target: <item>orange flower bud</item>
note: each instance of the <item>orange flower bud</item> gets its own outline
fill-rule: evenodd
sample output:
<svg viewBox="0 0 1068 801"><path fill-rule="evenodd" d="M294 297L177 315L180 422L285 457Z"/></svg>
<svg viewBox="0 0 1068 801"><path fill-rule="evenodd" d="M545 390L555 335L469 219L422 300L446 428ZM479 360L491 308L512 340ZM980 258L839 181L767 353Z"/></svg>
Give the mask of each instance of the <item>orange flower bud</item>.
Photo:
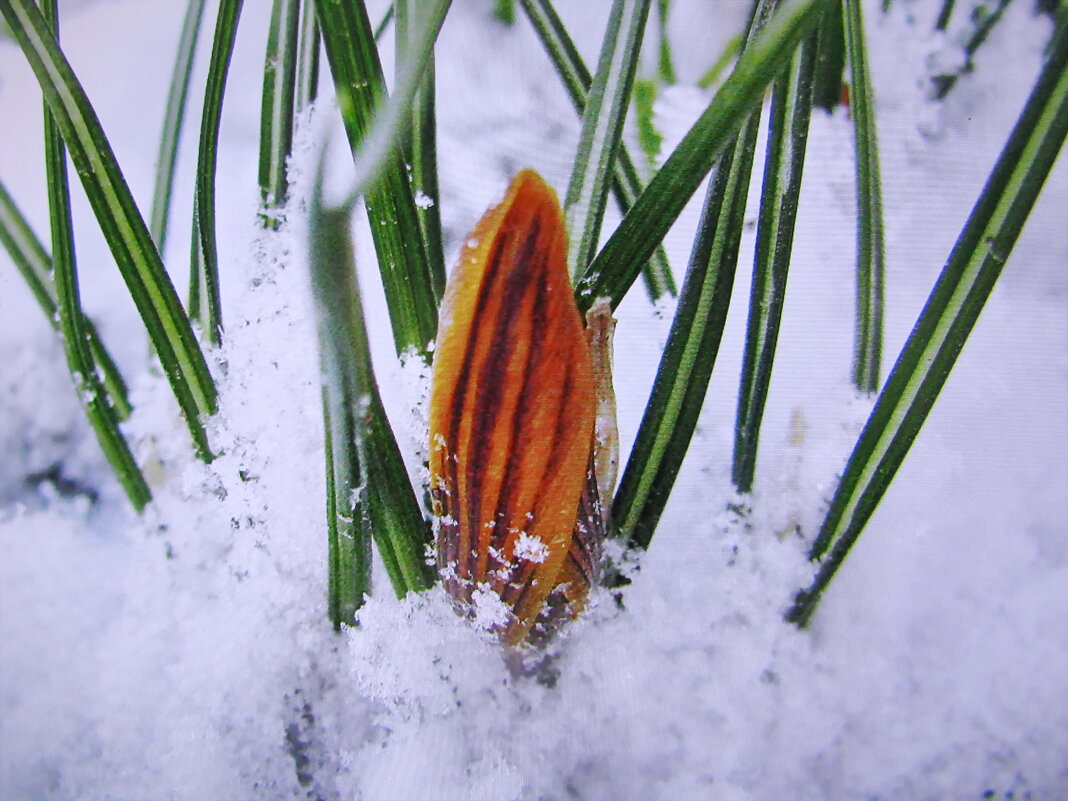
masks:
<svg viewBox="0 0 1068 801"><path fill-rule="evenodd" d="M596 410L594 374L589 349L567 270L565 221L556 194L537 173L524 169L513 180L503 201L484 216L469 238L446 288L434 361L430 417L430 456L431 492L437 523L438 560L445 588L462 611L498 633L507 646L545 642L557 625L578 612L595 577L603 531L591 458Z"/></svg>

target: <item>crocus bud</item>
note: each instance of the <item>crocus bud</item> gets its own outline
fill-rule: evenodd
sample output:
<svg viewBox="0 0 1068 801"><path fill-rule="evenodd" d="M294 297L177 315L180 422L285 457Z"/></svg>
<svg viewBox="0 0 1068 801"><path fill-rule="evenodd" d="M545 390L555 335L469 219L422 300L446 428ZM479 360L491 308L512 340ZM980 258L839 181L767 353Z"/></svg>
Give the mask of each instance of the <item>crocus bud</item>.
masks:
<svg viewBox="0 0 1068 801"><path fill-rule="evenodd" d="M514 178L503 201L485 215L468 239L446 289L434 359L430 419L431 496L437 521L437 555L444 586L461 611L495 632L509 647L544 643L556 628L579 611L595 578L604 531L592 459L596 405L596 389L590 351L567 271L565 222L557 196L536 172L524 170Z"/></svg>

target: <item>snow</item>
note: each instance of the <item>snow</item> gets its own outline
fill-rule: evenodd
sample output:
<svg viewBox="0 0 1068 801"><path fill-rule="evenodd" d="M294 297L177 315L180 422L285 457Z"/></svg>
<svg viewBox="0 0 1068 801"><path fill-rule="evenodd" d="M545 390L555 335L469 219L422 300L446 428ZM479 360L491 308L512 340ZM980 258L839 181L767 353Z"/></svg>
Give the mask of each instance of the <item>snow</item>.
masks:
<svg viewBox="0 0 1068 801"><path fill-rule="evenodd" d="M196 461L165 381L150 368L134 312L78 189L74 198L84 301L133 385L134 415L126 426L156 498L141 519L130 512L82 416L57 339L9 262L0 254L0 776L3 799L895 799L1060 799L1068 796L1068 371L1068 162L1062 157L927 426L806 632L782 623L781 612L812 573L804 555L871 404L850 389L853 236L850 123L843 112L815 115L783 323L752 497L731 491L729 462L753 235L744 240L735 299L701 425L660 528L621 602L600 591L534 676L513 678L492 635L456 615L442 589L397 601L382 570L356 627L334 635L326 619L326 536L318 361L304 252L304 201L321 137L331 136L331 190L343 195L353 168L328 104L304 121L285 226L270 235L256 227L256 147L265 16L253 3L242 20L224 117L219 179L225 346L211 357L222 400L209 437L221 456L208 467ZM953 37L928 35L939 3L897 1L888 17L867 2L887 215L887 355L900 349L1027 93L1050 28L1026 3L1012 4L968 75L940 105L925 99L929 66L953 61ZM535 166L559 189L565 187L579 124L524 22L507 31L489 19L490 3L455 3L439 44L441 203L450 257L517 168ZM177 35L182 5L152 0L109 0L72 9L62 35L140 204L148 204L162 96ZM416 359L396 360L364 220L356 220L357 254L381 391L414 477L425 454L426 371ZM0 117L20 123L0 126L0 175L40 233L46 231L37 89L18 51L0 40ZM622 454L630 448L669 323L636 291L618 310L616 380ZM747 3L677 2L671 20L681 81L692 83L734 32ZM183 141L169 260L184 285L195 135ZM669 149L707 102L708 93L682 85L662 96L656 111ZM584 54L593 60L606 3L560 4ZM673 266L682 276L701 192L666 242Z"/></svg>

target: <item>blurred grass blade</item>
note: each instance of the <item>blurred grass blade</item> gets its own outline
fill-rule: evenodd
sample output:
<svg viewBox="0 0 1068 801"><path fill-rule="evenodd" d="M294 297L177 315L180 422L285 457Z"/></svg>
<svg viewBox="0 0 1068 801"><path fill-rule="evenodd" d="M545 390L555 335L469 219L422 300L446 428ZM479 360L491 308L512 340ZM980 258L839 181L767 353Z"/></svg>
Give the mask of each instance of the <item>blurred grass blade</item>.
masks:
<svg viewBox="0 0 1068 801"><path fill-rule="evenodd" d="M514 24L516 19L514 0L494 0L493 17L500 22L510 26Z"/></svg>
<svg viewBox="0 0 1068 801"><path fill-rule="evenodd" d="M597 70L587 96L578 148L564 204L568 228L568 264L573 276L581 275L596 252L606 204L612 168L614 164L640 53L641 45L651 0L614 0L604 35Z"/></svg>
<svg viewBox="0 0 1068 801"><path fill-rule="evenodd" d="M843 84L846 56L842 0L833 0L820 22L818 52L813 89L813 104L829 112L833 111L842 101Z"/></svg>
<svg viewBox="0 0 1068 801"><path fill-rule="evenodd" d="M319 82L321 38L316 15L314 0L301 0L301 13L297 73L295 95L295 103L297 111L303 111L317 99Z"/></svg>
<svg viewBox="0 0 1068 801"><path fill-rule="evenodd" d="M654 107L658 92L658 82L654 79L636 79L633 90L638 143L646 158L646 162L650 171L655 171L662 146L663 138L655 126L654 117Z"/></svg>
<svg viewBox="0 0 1068 801"><path fill-rule="evenodd" d="M955 0L943 0L941 9L937 18L935 26L936 30L945 31L947 28L953 12Z"/></svg>
<svg viewBox="0 0 1068 801"><path fill-rule="evenodd" d="M987 39L995 26L1001 20L1010 0L997 0L997 5L992 8L989 3L977 6L972 12L971 21L974 27L964 44L964 64L952 72L932 76L935 99L943 99L962 76L972 71L975 65L974 56L978 50Z"/></svg>
<svg viewBox="0 0 1068 801"><path fill-rule="evenodd" d="M330 580L333 595L329 604L336 621L349 622L369 588L367 557L369 534L373 536L398 597L430 587L433 579L424 560L430 532L408 477L403 460L382 405L374 375L354 264L354 252L349 232L353 202L338 208L324 208L321 201L321 170L311 205L309 222L312 288L316 303L324 387L330 494L331 562L335 570Z"/></svg>
<svg viewBox="0 0 1068 801"><path fill-rule="evenodd" d="M872 393L879 389L883 320L884 268L884 244L881 185L873 92L867 66L866 41L860 0L843 0L846 49L850 67L851 85L851 98L856 156L857 250L856 320L853 371L853 382L861 392Z"/></svg>
<svg viewBox="0 0 1068 801"><path fill-rule="evenodd" d="M44 314L55 330L62 335L59 324L57 291L53 279L52 260L0 181L0 240L34 295ZM114 413L119 420L125 420L131 412L127 386L115 363L101 341L91 320L84 315L81 323L93 361L99 373Z"/></svg>
<svg viewBox="0 0 1068 801"><path fill-rule="evenodd" d="M585 108L592 77L549 0L521 0L522 6L535 29L569 95L576 110L581 116ZM641 192L642 186L638 172L624 145L618 148L612 183L612 190L621 213L625 215ZM643 269L643 276L650 298L655 302L665 295L675 296L676 288L664 248L659 244Z"/></svg>
<svg viewBox="0 0 1068 801"><path fill-rule="evenodd" d="M754 477L760 427L769 388L789 268L812 106L812 89L818 33L814 31L803 41L787 71L776 79L772 96L765 166L756 241L754 268L736 422L732 474L732 479L739 492L751 492Z"/></svg>
<svg viewBox="0 0 1068 801"><path fill-rule="evenodd" d="M222 312L219 282L215 210L215 181L222 107L227 77L243 0L221 0L219 7L204 97L194 200L193 253L190 280L189 316L199 321L209 341L216 345L220 343L222 330Z"/></svg>
<svg viewBox="0 0 1068 801"><path fill-rule="evenodd" d="M53 274L58 302L59 323L68 365L81 403L107 460L135 509L140 512L151 498L151 493L136 461L119 427L119 420L108 401L108 394L98 374L85 329L78 284L65 150L61 135L46 105L44 109L44 130L46 173L53 246ZM56 0L46 0L41 6L58 40L59 30Z"/></svg>
<svg viewBox="0 0 1068 801"><path fill-rule="evenodd" d="M883 496L937 399L1015 244L1068 133L1068 16L1062 16L1053 39L1051 50L1029 98L980 195L915 326L906 343L854 449L812 551L814 560L828 554L810 588L799 594L787 619L806 626L824 591Z"/></svg>
<svg viewBox="0 0 1068 801"><path fill-rule="evenodd" d="M58 125L97 218L160 359L191 432L199 455L206 460L212 458L200 416L215 413L216 390L205 360L174 289L166 273L145 222L138 211L97 118L83 90L33 0L0 0L0 10L42 87L43 94Z"/></svg>
<svg viewBox="0 0 1068 801"><path fill-rule="evenodd" d="M731 298L744 222L745 209L760 120L760 106L755 107L714 167L680 299L647 405L611 511L616 533L631 547L648 548L694 433L716 359ZM774 0L758 0L745 37L753 43L774 5Z"/></svg>
<svg viewBox="0 0 1068 801"><path fill-rule="evenodd" d="M657 0L658 24L658 78L660 83L666 85L676 84L677 80L672 55L668 27L668 21L670 9L670 0Z"/></svg>
<svg viewBox="0 0 1068 801"><path fill-rule="evenodd" d="M717 158L722 155L750 112L761 102L765 88L786 65L798 43L817 24L828 0L787 0L772 16L763 32L745 48L734 70L717 92L711 103L666 161L581 278L576 289L579 308L584 313L597 297L608 297L614 308L623 299L644 263L664 237Z"/></svg>
<svg viewBox="0 0 1068 801"><path fill-rule="evenodd" d="M435 274L423 238L413 194L402 155L394 143L404 114L397 103L386 105L387 96L379 58L362 0L317 0L318 15L344 124L356 165L357 185L365 193L365 202L388 305L395 346L398 353L413 349L427 359L428 345L436 336L437 306L444 288L444 274ZM422 4L420 47L412 52L412 59L401 67L405 74L398 82L414 93L449 4L447 0ZM404 92L398 91L398 101L403 101Z"/></svg>
<svg viewBox="0 0 1068 801"><path fill-rule="evenodd" d="M165 254L168 227L178 149L187 103L192 64L203 16L205 0L189 0L184 18L165 108L159 151L150 225L152 236L161 255Z"/></svg>
<svg viewBox="0 0 1068 801"><path fill-rule="evenodd" d="M373 36L376 42L380 41L390 23L395 18L395 5L391 2L387 7L381 19L375 28Z"/></svg>
<svg viewBox="0 0 1068 801"><path fill-rule="evenodd" d="M717 83L720 77L725 70L737 57L742 47L744 39L744 34L740 34L731 38L726 44L722 53L697 82L697 86L704 89L708 89Z"/></svg>
<svg viewBox="0 0 1068 801"><path fill-rule="evenodd" d="M300 8L300 0L274 0L265 58L261 116L259 162L259 180L261 199L260 219L266 227L277 229L279 222L278 215L285 206L287 195L286 161L291 152L293 132Z"/></svg>
<svg viewBox="0 0 1068 801"><path fill-rule="evenodd" d="M436 84L434 58L432 52L410 108L405 147L420 225L426 246L432 275L442 276L446 274L443 246L436 148L436 111L435 104ZM412 57L412 48L417 47L412 21L416 18L420 4L419 0L396 0L394 7L396 11L396 61L398 65L406 64Z"/></svg>

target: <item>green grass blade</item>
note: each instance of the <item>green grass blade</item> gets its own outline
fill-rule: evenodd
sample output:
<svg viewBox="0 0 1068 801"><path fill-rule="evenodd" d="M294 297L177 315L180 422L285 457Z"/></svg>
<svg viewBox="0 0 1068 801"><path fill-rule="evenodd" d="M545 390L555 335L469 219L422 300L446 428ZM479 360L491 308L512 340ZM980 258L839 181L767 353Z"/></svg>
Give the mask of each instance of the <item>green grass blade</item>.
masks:
<svg viewBox="0 0 1068 801"><path fill-rule="evenodd" d="M648 548L693 436L715 363L730 302L744 223L745 209L760 120L759 105L748 116L739 133L716 163L709 185L680 300L648 403L611 509L616 533L631 547ZM753 42L774 5L774 0L759 0L746 38Z"/></svg>
<svg viewBox="0 0 1068 801"><path fill-rule="evenodd" d="M421 230L426 244L431 273L440 283L433 288L439 300L444 292L445 265L440 207L436 147L436 115L435 102L436 86L434 60L431 54L410 109L405 147ZM398 0L394 5L396 13L397 64L405 64L410 60L413 47L419 46L414 40L416 32L411 23L415 19L421 4L415 0Z"/></svg>
<svg viewBox="0 0 1068 801"><path fill-rule="evenodd" d="M865 526L902 463L942 389L1013 248L1068 133L1068 16L1061 17L1049 54L1029 98L980 195L915 326L906 343L852 453L812 552L813 559L827 555L811 587L799 594L787 618L806 626L821 596Z"/></svg>
<svg viewBox="0 0 1068 801"><path fill-rule="evenodd" d="M67 360L77 393L104 454L134 508L140 512L151 498L151 492L119 427L119 419L109 402L107 390L98 374L85 328L78 283L65 149L61 135L46 104L44 111L45 163L53 249L53 276L57 300L59 324ZM59 39L57 0L45 0L42 7L46 19Z"/></svg>
<svg viewBox="0 0 1068 801"><path fill-rule="evenodd" d="M843 0L846 47L851 76L851 106L853 117L856 158L857 228L857 265L856 320L853 368L853 383L864 393L875 393L879 387L882 344L884 277L884 243L881 184L873 94L867 65L866 42L860 0Z"/></svg>
<svg viewBox="0 0 1068 801"><path fill-rule="evenodd" d="M941 9L937 18L935 26L936 30L945 31L947 28L953 12L955 0L943 0Z"/></svg>
<svg viewBox="0 0 1068 801"><path fill-rule="evenodd" d="M35 74L61 132L94 212L155 348L192 435L200 457L209 459L211 455L200 416L215 413L216 390L205 360L174 289L164 269L148 229L135 204L91 104L33 0L0 0L0 13L7 22Z"/></svg>
<svg viewBox="0 0 1068 801"><path fill-rule="evenodd" d="M845 37L842 0L833 0L820 22L818 52L813 91L813 104L830 112L841 104L843 81L846 60Z"/></svg>
<svg viewBox="0 0 1068 801"><path fill-rule="evenodd" d="M602 42L598 66L587 96L578 148L564 204L568 228L568 263L575 278L583 273L596 252L606 204L611 175L631 93L651 0L614 0Z"/></svg>
<svg viewBox="0 0 1068 801"><path fill-rule="evenodd" d="M205 0L189 0L184 19L167 98L157 161L157 168L150 223L150 231L160 253L165 254L168 227L179 141L187 106L188 92L194 54L202 22Z"/></svg>
<svg viewBox="0 0 1068 801"><path fill-rule="evenodd" d="M311 248L312 287L316 303L330 445L328 461L332 463L334 513L331 520L335 525L355 527L361 520L373 537L398 596L428 588L433 580L424 558L429 532L386 415L375 380L354 265L354 253L349 231L352 203L332 209L322 207L320 179L311 206L309 225ZM367 539L353 528L334 542L339 570L335 584L343 588L338 604L344 620L359 604L367 587L364 553ZM351 577L364 575L362 584Z"/></svg>
<svg viewBox="0 0 1068 801"><path fill-rule="evenodd" d="M494 0L493 17L498 21L509 26L514 25L516 20L515 7L515 0Z"/></svg>
<svg viewBox="0 0 1068 801"><path fill-rule="evenodd" d="M217 345L222 341L222 309L219 283L215 209L215 179L217 167L218 145L223 98L243 0L221 0L219 7L205 91L201 123L194 203L193 254L190 275L189 316L198 321L210 342Z"/></svg>
<svg viewBox="0 0 1068 801"><path fill-rule="evenodd" d="M759 104L767 86L785 66L802 37L815 26L828 0L795 0L782 4L759 36L747 46L732 73L720 88L705 111L665 162L578 282L576 296L580 310L585 311L599 297L608 297L614 307L622 300L643 265L664 237L717 158L722 154L753 108Z"/></svg>
<svg viewBox="0 0 1068 801"><path fill-rule="evenodd" d="M744 39L744 34L740 34L731 38L726 44L722 53L697 82L697 86L704 89L710 88L717 83L720 77L727 68L737 57L741 50Z"/></svg>
<svg viewBox="0 0 1068 801"><path fill-rule="evenodd" d="M295 100L296 110L301 111L309 106L317 99L319 82L321 38L316 15L314 0L301 0L300 40L299 45Z"/></svg>
<svg viewBox="0 0 1068 801"><path fill-rule="evenodd" d="M760 426L769 388L787 280L812 107L812 89L818 34L813 31L800 46L789 69L775 81L772 95L768 140L757 234L755 258L735 432L732 479L739 492L751 492L755 470Z"/></svg>
<svg viewBox="0 0 1068 801"><path fill-rule="evenodd" d="M522 7L530 20L568 93L574 107L581 116L584 111L592 79L588 70L556 12L550 0L521 0ZM623 215L627 213L642 190L642 183L634 163L625 146L620 146L617 152L617 161L614 167L612 189L617 206ZM654 302L666 295L675 296L676 288L664 248L659 245L643 268L643 276L649 296Z"/></svg>
<svg viewBox="0 0 1068 801"><path fill-rule="evenodd" d="M438 288L444 286L444 276L434 274L423 237L413 193L401 152L394 145L402 110L392 103L393 116L386 119L386 92L379 59L362 0L317 0L317 9L342 117L356 164L357 185L366 191L365 201L389 310L395 346L399 354L412 348L428 359L428 344L436 337ZM412 61L404 65L413 94L430 51L430 46L415 52ZM437 0L426 17L428 28L436 35L448 5L447 0Z"/></svg>
<svg viewBox="0 0 1068 801"><path fill-rule="evenodd" d="M292 149L300 8L300 0L274 0L265 57L263 92L262 96L259 159L259 181L261 197L261 209L260 218L265 227L276 229L279 223L278 214L286 203L288 186L286 163Z"/></svg>
<svg viewBox="0 0 1068 801"><path fill-rule="evenodd" d="M375 28L373 36L376 42L380 41L388 27L390 22L394 20L395 14L395 5L391 2L387 7L381 19Z"/></svg>
<svg viewBox="0 0 1068 801"><path fill-rule="evenodd" d="M670 0L657 0L658 24L658 77L661 84L669 85L677 83L676 72L674 66L668 29L668 21L670 9Z"/></svg>
<svg viewBox="0 0 1068 801"><path fill-rule="evenodd" d="M45 316L56 331L62 335L59 325L57 291L54 283L51 258L46 251L15 204L2 182L0 182L0 240L34 295ZM127 386L117 366L103 344L92 322L87 316L83 316L81 327L84 331L92 358L103 383L107 397L117 418L121 421L126 419L131 411Z"/></svg>

